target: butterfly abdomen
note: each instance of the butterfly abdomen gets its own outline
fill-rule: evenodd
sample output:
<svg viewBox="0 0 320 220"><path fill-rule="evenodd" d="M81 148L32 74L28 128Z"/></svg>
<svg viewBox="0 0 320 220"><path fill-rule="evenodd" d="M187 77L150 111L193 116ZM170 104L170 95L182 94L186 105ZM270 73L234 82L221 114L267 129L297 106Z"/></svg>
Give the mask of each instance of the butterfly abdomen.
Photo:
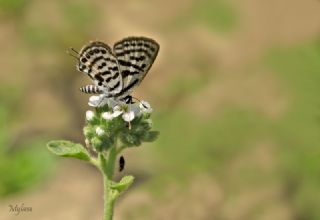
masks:
<svg viewBox="0 0 320 220"><path fill-rule="evenodd" d="M88 85L80 87L80 91L84 93L91 94L100 94L102 92L99 88L98 86L92 85Z"/></svg>

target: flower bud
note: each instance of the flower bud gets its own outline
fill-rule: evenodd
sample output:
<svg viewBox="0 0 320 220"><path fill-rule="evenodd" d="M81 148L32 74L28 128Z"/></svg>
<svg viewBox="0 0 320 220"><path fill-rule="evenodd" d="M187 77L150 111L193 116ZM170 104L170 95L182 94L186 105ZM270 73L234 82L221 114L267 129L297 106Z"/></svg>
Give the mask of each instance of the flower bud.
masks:
<svg viewBox="0 0 320 220"><path fill-rule="evenodd" d="M94 136L94 132L91 126L86 126L83 128L83 132L86 138L90 139L91 138Z"/></svg>
<svg viewBox="0 0 320 220"><path fill-rule="evenodd" d="M95 138L91 139L91 143L94 148L98 151L101 151L102 147L102 141L97 137L93 137Z"/></svg>
<svg viewBox="0 0 320 220"><path fill-rule="evenodd" d="M93 111L89 110L87 111L86 112L86 120L88 121L92 121L95 115Z"/></svg>
<svg viewBox="0 0 320 220"><path fill-rule="evenodd" d="M140 108L142 112L147 113L152 113L153 110L151 106L148 102L142 100L139 105Z"/></svg>
<svg viewBox="0 0 320 220"><path fill-rule="evenodd" d="M97 127L95 131L98 136L102 136L105 132L101 127Z"/></svg>

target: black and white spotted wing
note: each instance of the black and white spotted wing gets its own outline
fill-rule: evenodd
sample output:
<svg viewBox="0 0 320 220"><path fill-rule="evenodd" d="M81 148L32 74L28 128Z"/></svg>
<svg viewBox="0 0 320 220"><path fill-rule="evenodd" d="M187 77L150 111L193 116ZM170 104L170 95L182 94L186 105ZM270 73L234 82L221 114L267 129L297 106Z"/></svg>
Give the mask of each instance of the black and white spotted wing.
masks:
<svg viewBox="0 0 320 220"><path fill-rule="evenodd" d="M123 83L123 88L121 92L116 96L124 97L130 94L135 86L139 85L151 67L158 53L159 49L159 44L155 41L149 38L143 37L128 37L116 43L113 48L113 52L117 58L118 62L121 72Z"/></svg>
<svg viewBox="0 0 320 220"><path fill-rule="evenodd" d="M129 95L135 86L139 85L151 67L156 57L159 50L159 44L151 39L143 37L128 37L116 43L112 51L109 46L100 41L92 42L80 50L79 58L78 70L88 75L93 81L95 85L88 85L80 88L81 91L87 93L93 93L97 94L102 93L108 95L106 96L121 99Z"/></svg>
<svg viewBox="0 0 320 220"><path fill-rule="evenodd" d="M123 87L123 82L118 63L117 58L113 54L109 46L103 43L104 42L95 41L84 47L80 50L79 55L79 59L78 70L88 75L93 81L95 85L90 85L84 86L80 88L81 91L87 93L105 93L112 97L121 92Z"/></svg>

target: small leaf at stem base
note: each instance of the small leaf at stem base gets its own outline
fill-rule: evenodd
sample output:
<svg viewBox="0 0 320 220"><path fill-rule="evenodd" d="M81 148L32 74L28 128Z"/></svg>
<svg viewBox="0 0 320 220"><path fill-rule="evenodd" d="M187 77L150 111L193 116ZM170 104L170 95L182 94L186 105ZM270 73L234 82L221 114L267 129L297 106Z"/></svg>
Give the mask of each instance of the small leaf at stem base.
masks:
<svg viewBox="0 0 320 220"><path fill-rule="evenodd" d="M73 157L81 160L90 161L90 157L88 152L87 151L81 144L77 144L69 141L62 140L58 140L56 141L51 141L47 143L47 148L53 153L59 156L68 157Z"/></svg>
<svg viewBox="0 0 320 220"><path fill-rule="evenodd" d="M125 176L120 180L121 181L117 183L113 183L110 187L112 189L116 190L120 193L121 193L127 189L133 182L134 181L134 177L132 176Z"/></svg>

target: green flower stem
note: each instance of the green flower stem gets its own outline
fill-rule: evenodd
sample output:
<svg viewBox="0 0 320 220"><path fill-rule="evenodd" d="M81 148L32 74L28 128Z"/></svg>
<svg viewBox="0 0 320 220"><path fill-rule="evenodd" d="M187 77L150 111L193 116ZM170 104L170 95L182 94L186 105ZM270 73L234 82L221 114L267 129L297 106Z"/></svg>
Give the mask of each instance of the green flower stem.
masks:
<svg viewBox="0 0 320 220"><path fill-rule="evenodd" d="M112 180L114 172L115 163L117 155L117 152L116 147L112 147L110 150L108 160L106 166L105 168L104 166L104 170L106 170L106 174L109 179Z"/></svg>
<svg viewBox="0 0 320 220"><path fill-rule="evenodd" d="M122 149L123 151L126 147L127 146L122 146L118 148L117 153L118 154L122 152Z"/></svg>
<svg viewBox="0 0 320 220"><path fill-rule="evenodd" d="M115 199L112 195L112 191L114 191L110 188L111 182L112 181L108 179L107 175L104 174L103 176L104 192L104 211L103 220L112 220L113 216L114 208Z"/></svg>
<svg viewBox="0 0 320 220"><path fill-rule="evenodd" d="M112 188L111 190L112 181L117 153L116 147L115 146L110 149L108 157L108 159L106 162L105 158L103 154L99 154L100 160L100 169L103 176L104 194L104 213L103 220L112 220L114 209L115 199L116 201L117 196L115 196L115 192Z"/></svg>

